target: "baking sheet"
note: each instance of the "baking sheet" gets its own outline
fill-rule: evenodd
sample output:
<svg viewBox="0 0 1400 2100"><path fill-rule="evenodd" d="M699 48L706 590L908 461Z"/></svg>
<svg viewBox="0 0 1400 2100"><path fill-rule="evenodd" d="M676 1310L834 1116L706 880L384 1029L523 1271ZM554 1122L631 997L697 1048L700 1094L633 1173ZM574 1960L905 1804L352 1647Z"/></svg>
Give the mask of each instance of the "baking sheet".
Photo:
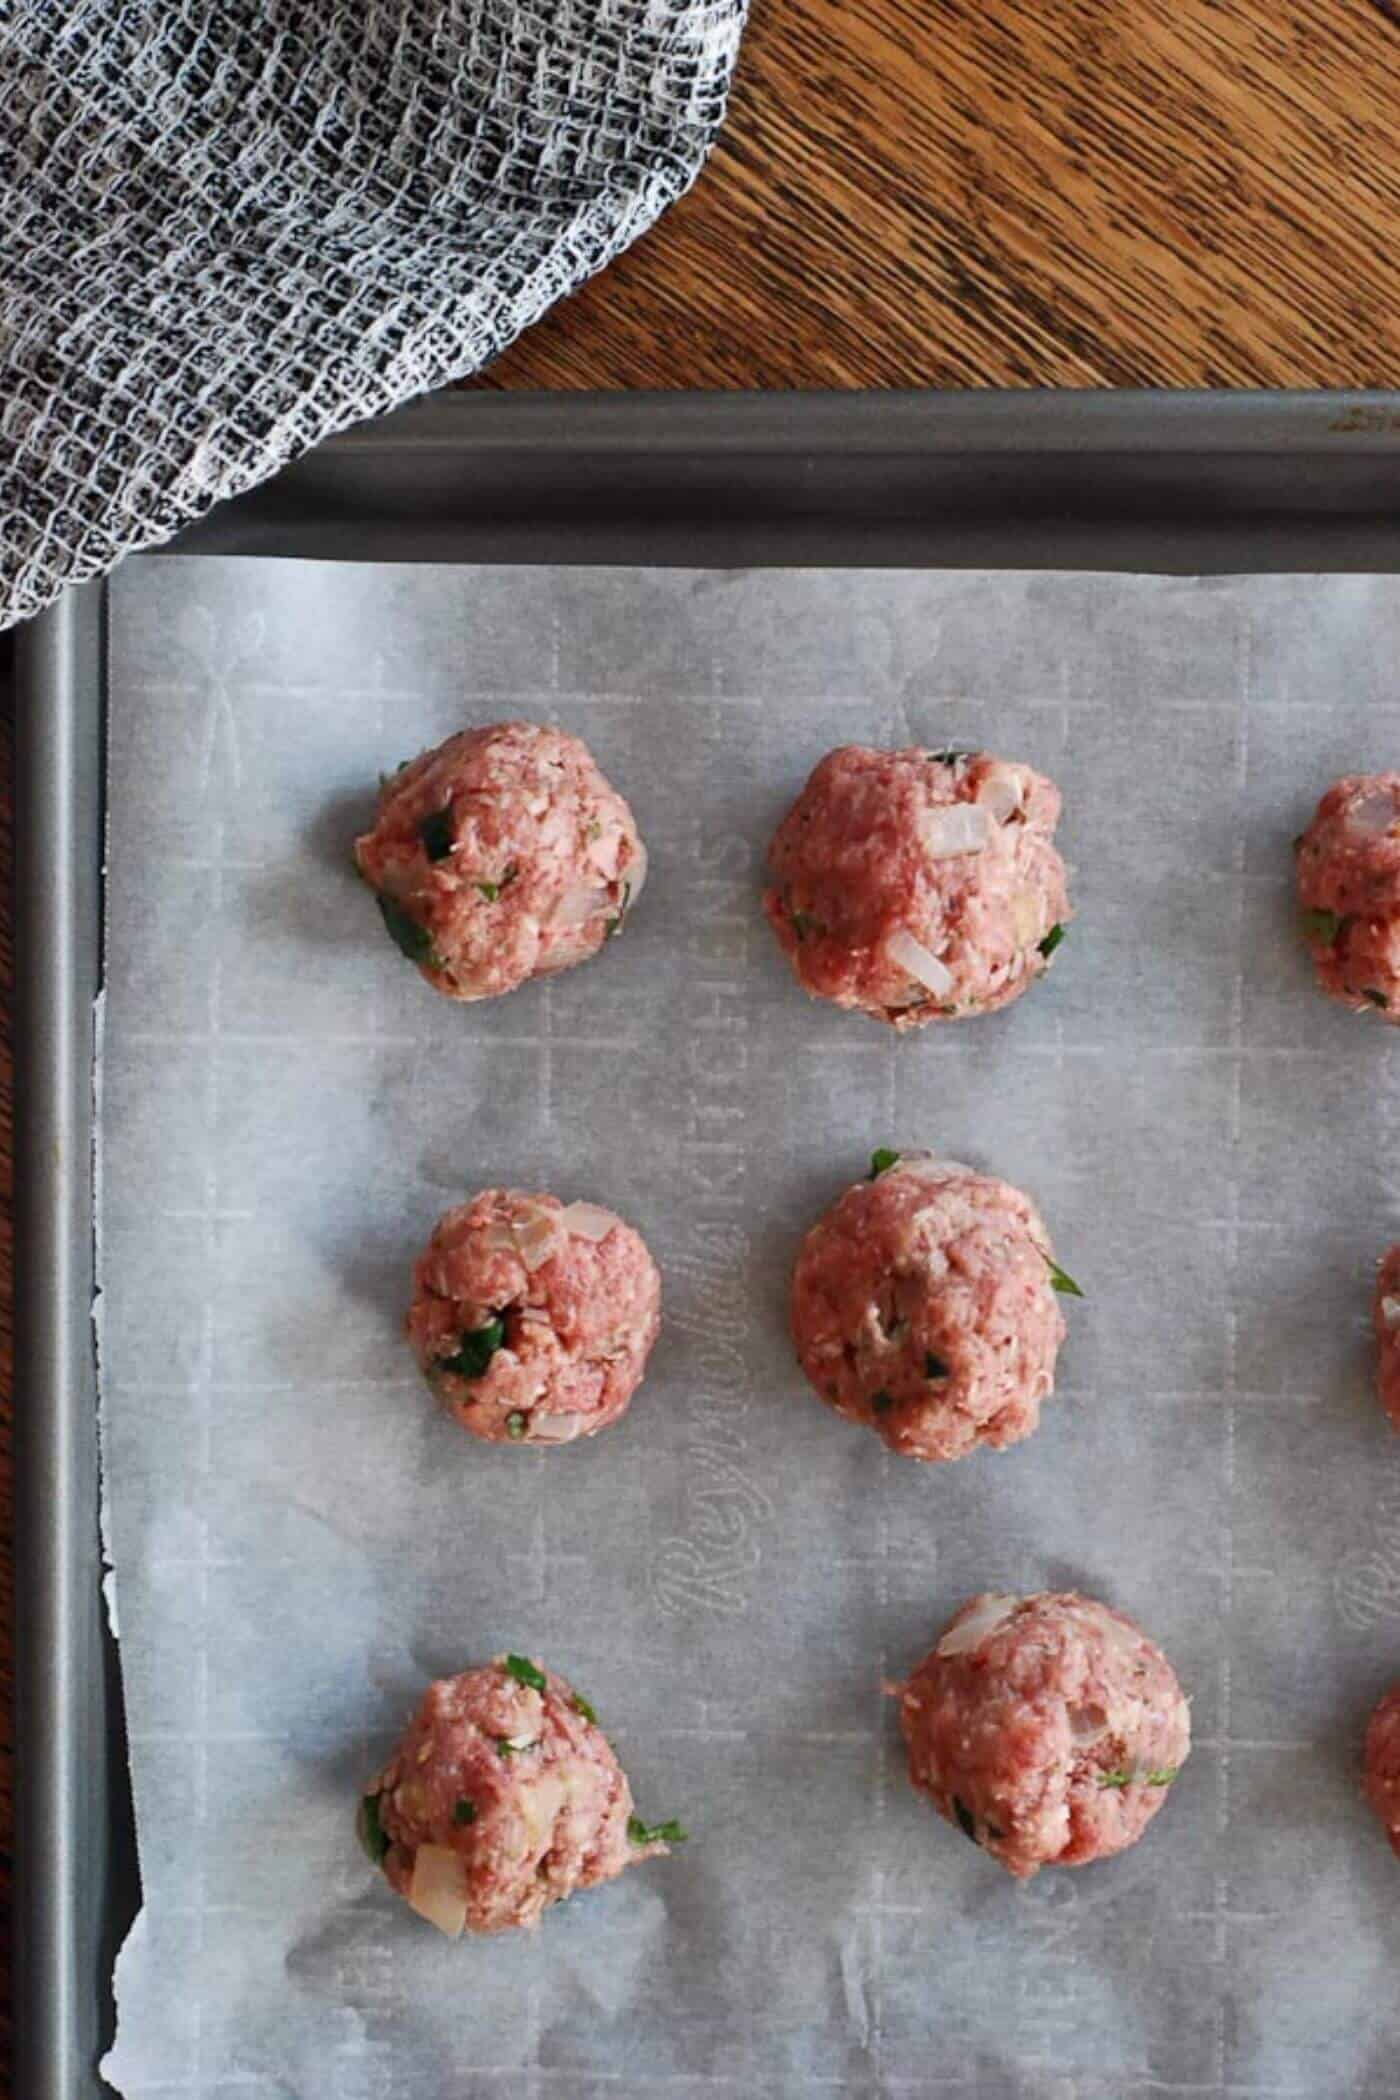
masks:
<svg viewBox="0 0 1400 2100"><path fill-rule="evenodd" d="M1367 1300L1374 1253L1397 1233L1395 1036L1316 1000L1291 930L1288 841L1333 773L1391 762L1400 746L1400 584L1369 578L1177 581L1082 576L400 569L208 560L128 563L112 586L108 956L101 1227L104 1452L146 1907L118 1966L119 2033L107 2073L127 2095L539 2100L664 2092L929 2094L972 2100L1097 2100L1132 2093L1395 2094L1396 1870L1356 1797L1357 1740L1370 1701L1400 1667L1400 1457L1368 1394ZM986 743L1060 778L1079 916L1049 980L1008 1014L905 1042L802 998L756 912L762 850L775 819L825 747L856 740ZM931 1143L1030 1188L1089 1299L1072 1305L1059 1394L1032 1443L943 1470L905 1464L819 1406L794 1371L782 1321L786 1270L799 1232L882 1144ZM1016 1887L908 1790L883 1680L916 1660L966 1593L1072 1583L1120 1604L1162 1641L1193 1697L1197 1750L1146 1840L1118 1861ZM467 722L520 712L578 729L631 800L654 856L649 889L623 940L593 965L484 1009L440 1002L388 946L347 857L378 772ZM354 1788L382 1756L425 1682L509 1646L546 1656L598 1706L647 1816L681 1815L693 1842L550 1915L536 1937L449 1946L393 1901L364 1866L351 1830ZM664 1268L666 1323L648 1380L623 1424L594 1442L546 1455L478 1447L433 1410L398 1337L410 1261L440 1210L491 1180L597 1198L640 1226Z"/></svg>

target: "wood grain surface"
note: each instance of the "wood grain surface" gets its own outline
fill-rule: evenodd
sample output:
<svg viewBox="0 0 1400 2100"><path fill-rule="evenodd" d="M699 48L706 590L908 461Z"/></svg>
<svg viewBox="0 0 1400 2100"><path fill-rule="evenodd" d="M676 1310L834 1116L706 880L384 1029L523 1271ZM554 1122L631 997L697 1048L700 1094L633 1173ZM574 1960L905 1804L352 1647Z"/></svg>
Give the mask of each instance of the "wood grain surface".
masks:
<svg viewBox="0 0 1400 2100"><path fill-rule="evenodd" d="M477 383L499 387L1198 386L1400 385L1400 0L756 0L727 131L699 187L624 259L546 319ZM11 1406L11 702L0 641L0 1532L0 1697L0 1893L7 1894L10 1850L12 1562L9 1555ZM10 2094L8 1992L0 2006L0 2092Z"/></svg>

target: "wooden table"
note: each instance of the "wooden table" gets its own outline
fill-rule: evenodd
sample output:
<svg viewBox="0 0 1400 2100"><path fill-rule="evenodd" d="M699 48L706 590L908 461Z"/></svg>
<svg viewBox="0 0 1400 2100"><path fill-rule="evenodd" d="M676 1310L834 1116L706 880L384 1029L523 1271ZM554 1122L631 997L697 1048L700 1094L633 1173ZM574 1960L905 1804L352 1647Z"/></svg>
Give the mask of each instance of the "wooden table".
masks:
<svg viewBox="0 0 1400 2100"><path fill-rule="evenodd" d="M756 0L728 129L701 184L651 236L510 351L480 384L511 387L1306 386L1400 385L1400 0L804 0ZM0 1535L9 1532L11 1086L8 1027L0 1039ZM10 711L4 644L0 644L0 990L6 1019L11 984ZM9 1715L11 1565L0 1560L0 1692ZM9 1737L0 1768L0 1886L9 1878ZM0 2091L9 2093L7 2031L0 2029Z"/></svg>

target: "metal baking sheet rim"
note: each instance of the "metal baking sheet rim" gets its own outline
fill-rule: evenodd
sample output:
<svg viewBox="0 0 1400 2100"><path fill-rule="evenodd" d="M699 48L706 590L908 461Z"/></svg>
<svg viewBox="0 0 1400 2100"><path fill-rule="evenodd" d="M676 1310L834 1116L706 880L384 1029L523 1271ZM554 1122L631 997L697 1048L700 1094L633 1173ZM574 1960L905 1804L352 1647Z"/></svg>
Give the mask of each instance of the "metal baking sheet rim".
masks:
<svg viewBox="0 0 1400 2100"><path fill-rule="evenodd" d="M162 551L335 559L1106 567L1167 570L1400 569L1400 394L512 395L481 392L438 396L331 440L268 484L211 512ZM16 2090L30 2100L80 2100L109 2091L95 2069L112 2025L111 1963L139 1899L116 1653L102 1605L94 1332L93 1039L101 959L105 585L79 587L19 634L16 731L16 1225L17 1745L15 1948Z"/></svg>

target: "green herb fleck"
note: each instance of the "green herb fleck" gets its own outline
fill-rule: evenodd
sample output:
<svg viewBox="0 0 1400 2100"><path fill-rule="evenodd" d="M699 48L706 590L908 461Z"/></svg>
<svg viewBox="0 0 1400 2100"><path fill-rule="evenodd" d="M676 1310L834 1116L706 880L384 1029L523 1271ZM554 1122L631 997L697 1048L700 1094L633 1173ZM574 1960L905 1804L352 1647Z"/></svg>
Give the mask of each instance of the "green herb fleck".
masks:
<svg viewBox="0 0 1400 2100"><path fill-rule="evenodd" d="M595 842L602 837L603 827L600 821L595 820L588 824L585 835L586 842L591 843Z"/></svg>
<svg viewBox="0 0 1400 2100"><path fill-rule="evenodd" d="M618 913L607 920L604 939L612 939L621 929L629 910L632 891L631 882L624 882Z"/></svg>
<svg viewBox="0 0 1400 2100"><path fill-rule="evenodd" d="M360 1845L373 1865L379 1866L388 1850L391 1842L381 1823L379 1811L380 1795L376 1792L361 1795L357 1809L356 1830Z"/></svg>
<svg viewBox="0 0 1400 2100"><path fill-rule="evenodd" d="M1057 922L1037 945L1039 953L1048 960L1065 938L1066 928L1063 923Z"/></svg>
<svg viewBox="0 0 1400 2100"><path fill-rule="evenodd" d="M901 1155L897 1151L887 1148L879 1148L872 1153L869 1180L875 1180L898 1163Z"/></svg>
<svg viewBox="0 0 1400 2100"><path fill-rule="evenodd" d="M930 1380L938 1380L946 1378L949 1374L948 1366L932 1353L926 1353L924 1371L925 1377Z"/></svg>
<svg viewBox="0 0 1400 2100"><path fill-rule="evenodd" d="M461 1335L456 1353L437 1359L437 1368L466 1379L477 1379L485 1373L493 1356L503 1343L505 1331L503 1319L494 1316L480 1328Z"/></svg>
<svg viewBox="0 0 1400 2100"><path fill-rule="evenodd" d="M508 1437L513 1440L519 1440L526 1435L527 1421L526 1415L519 1411L513 1411L506 1417L506 1429Z"/></svg>
<svg viewBox="0 0 1400 2100"><path fill-rule="evenodd" d="M538 1746L538 1738L523 1742L518 1742L508 1738L495 1739L495 1747L499 1755L505 1758L531 1750Z"/></svg>
<svg viewBox="0 0 1400 2100"><path fill-rule="evenodd" d="M1388 1011L1388 1000L1386 995L1374 988L1364 988L1362 996L1374 1006L1383 1011Z"/></svg>
<svg viewBox="0 0 1400 2100"><path fill-rule="evenodd" d="M500 884L488 881L477 881L474 885L487 902L496 902L500 892Z"/></svg>
<svg viewBox="0 0 1400 2100"><path fill-rule="evenodd" d="M1179 1768L1159 1768L1140 1772L1127 1770L1111 1770L1098 1775L1098 1784L1101 1789L1123 1789L1134 1784L1162 1787L1170 1785L1178 1775Z"/></svg>
<svg viewBox="0 0 1400 2100"><path fill-rule="evenodd" d="M673 1819L650 1827L638 1816L633 1814L628 1819L628 1837L633 1846L642 1847L661 1842L673 1844L686 1842L689 1836L677 1820Z"/></svg>
<svg viewBox="0 0 1400 2100"><path fill-rule="evenodd" d="M545 1676L532 1661L520 1655L508 1654L504 1664L506 1674L516 1681L538 1691L543 1691L547 1689Z"/></svg>
<svg viewBox="0 0 1400 2100"><path fill-rule="evenodd" d="M475 1822L477 1815L476 1805L470 1800L464 1797L457 1800L452 1810L451 1819L454 1826L461 1827L469 1826Z"/></svg>
<svg viewBox="0 0 1400 2100"><path fill-rule="evenodd" d="M589 1700L579 1693L574 1693L571 1702L573 1708L585 1721L594 1726L598 1726L598 1717L596 1711Z"/></svg>
<svg viewBox="0 0 1400 2100"><path fill-rule="evenodd" d="M812 914L799 910L792 910L790 914L790 922L799 941L805 942L810 936L819 936L824 934L826 929L823 923Z"/></svg>
<svg viewBox="0 0 1400 2100"><path fill-rule="evenodd" d="M1086 1295L1070 1275L1047 1255L1045 1257L1050 1273L1050 1280L1055 1291L1081 1298Z"/></svg>
<svg viewBox="0 0 1400 2100"><path fill-rule="evenodd" d="M957 1822L964 1834L975 1843L978 1843L975 1821L970 1811L958 1797L952 1797L952 1805Z"/></svg>
<svg viewBox="0 0 1400 2100"><path fill-rule="evenodd" d="M1326 947L1334 947L1344 922L1342 916L1329 910L1310 909L1300 912L1300 923L1306 939Z"/></svg>
<svg viewBox="0 0 1400 2100"><path fill-rule="evenodd" d="M419 836L429 860L435 863L451 855L454 843L450 808L445 808L426 817L419 825Z"/></svg>
<svg viewBox="0 0 1400 2100"><path fill-rule="evenodd" d="M402 954L414 963L436 969L442 967L427 929L409 916L396 901L381 892L376 892L376 898L385 927Z"/></svg>
<svg viewBox="0 0 1400 2100"><path fill-rule="evenodd" d="M894 1405L893 1398L888 1391L882 1390L873 1395L870 1405L876 1414L882 1414Z"/></svg>

